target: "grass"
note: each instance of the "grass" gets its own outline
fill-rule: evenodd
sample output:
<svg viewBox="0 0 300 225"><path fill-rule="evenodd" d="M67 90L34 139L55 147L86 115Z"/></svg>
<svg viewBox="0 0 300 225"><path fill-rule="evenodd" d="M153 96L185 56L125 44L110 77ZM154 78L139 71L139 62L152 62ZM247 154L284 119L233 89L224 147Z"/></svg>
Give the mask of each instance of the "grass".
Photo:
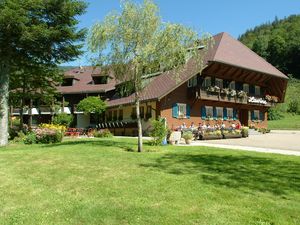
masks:
<svg viewBox="0 0 300 225"><path fill-rule="evenodd" d="M295 130L300 130L300 115L294 115L289 113L285 113L284 116L284 118L279 120L268 121L268 128L273 129L278 129Z"/></svg>
<svg viewBox="0 0 300 225"><path fill-rule="evenodd" d="M285 116L284 117L284 118L280 120L268 121L268 127L271 129L279 129L300 130L300 115L294 115L290 113L287 113L289 106L290 102L293 100L299 101L298 102L300 108L300 92L299 94L300 86L300 80L294 79L290 79L288 84L287 91L285 97L285 102L277 105L275 109Z"/></svg>
<svg viewBox="0 0 300 225"><path fill-rule="evenodd" d="M136 153L131 151L135 148L135 141L131 139L91 139L69 140L60 144L27 146L19 144L12 144L5 148L0 148L0 224L140 224L283 224L300 224L300 157L226 150L206 147L195 147L183 148L175 146L159 147L145 146L145 150L153 152Z"/></svg>

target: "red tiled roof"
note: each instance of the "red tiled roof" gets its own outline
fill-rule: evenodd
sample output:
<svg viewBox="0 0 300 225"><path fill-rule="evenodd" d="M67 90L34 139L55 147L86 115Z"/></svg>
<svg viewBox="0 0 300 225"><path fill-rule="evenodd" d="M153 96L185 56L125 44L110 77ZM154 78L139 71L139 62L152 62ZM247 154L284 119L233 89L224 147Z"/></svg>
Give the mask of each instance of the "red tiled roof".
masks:
<svg viewBox="0 0 300 225"><path fill-rule="evenodd" d="M205 63L214 62L218 62L246 69L279 77L284 79L288 79L287 76L282 73L277 69L240 42L232 37L228 34L223 32L214 36L215 41L214 46L210 49L205 57ZM185 66L185 68L179 73L180 82L176 82L176 76L174 72L170 71L163 73L157 77L144 89L143 94L141 98L142 102L144 100L158 99L164 96L186 81L197 73L197 71L192 61L189 61ZM117 99L110 100L107 104L111 107L123 104L130 104L134 102L134 95L126 97Z"/></svg>
<svg viewBox="0 0 300 225"><path fill-rule="evenodd" d="M67 94L89 93L101 93L109 91L114 89L115 87L115 79L108 79L108 83L106 84L92 84L93 78L92 80L92 75L95 74L99 74L101 69L90 66L85 66L87 67L76 68L69 70L65 72L65 77L71 77L75 79L74 85L70 86L61 86L57 87L57 89L60 93Z"/></svg>

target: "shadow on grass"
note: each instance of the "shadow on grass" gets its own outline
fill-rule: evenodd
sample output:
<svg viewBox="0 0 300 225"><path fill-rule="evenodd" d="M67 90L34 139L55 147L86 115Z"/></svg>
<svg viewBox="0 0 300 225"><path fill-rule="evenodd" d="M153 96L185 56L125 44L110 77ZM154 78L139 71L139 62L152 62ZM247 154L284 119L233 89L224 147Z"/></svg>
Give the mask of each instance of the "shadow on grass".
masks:
<svg viewBox="0 0 300 225"><path fill-rule="evenodd" d="M238 156L230 155L210 154L183 154L169 153L158 159L154 163L146 164L139 164L143 167L151 167L156 170L160 170L170 174L183 175L189 174L194 175L198 174L205 183L230 188L248 189L245 191L253 191L270 192L277 195L284 195L291 191L296 192L300 192L300 162L289 161L277 159L258 157L236 155Z"/></svg>

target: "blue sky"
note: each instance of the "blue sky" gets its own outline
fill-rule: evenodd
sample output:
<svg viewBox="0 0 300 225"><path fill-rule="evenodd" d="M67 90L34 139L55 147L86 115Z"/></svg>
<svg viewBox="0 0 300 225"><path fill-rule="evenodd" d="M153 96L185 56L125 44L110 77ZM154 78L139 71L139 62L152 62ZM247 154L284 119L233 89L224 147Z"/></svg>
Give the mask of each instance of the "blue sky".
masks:
<svg viewBox="0 0 300 225"><path fill-rule="evenodd" d="M199 32L208 32L214 35L220 32L225 31L229 33L236 38L248 29L266 22L274 20L275 16L276 16L280 19L293 14L300 14L300 1L294 0L252 0L248 1L236 0L216 0L212 1L190 0L153 0L159 7L163 21L183 24L192 28ZM90 28L95 22L103 20L103 19L107 13L113 10L120 10L120 0L86 0L89 4L87 11L83 16L79 17L80 22L79 26L80 28L85 27ZM90 64L86 53L77 60L63 64L64 65L70 65L74 66ZM136 0L136 2L142 2L142 0Z"/></svg>

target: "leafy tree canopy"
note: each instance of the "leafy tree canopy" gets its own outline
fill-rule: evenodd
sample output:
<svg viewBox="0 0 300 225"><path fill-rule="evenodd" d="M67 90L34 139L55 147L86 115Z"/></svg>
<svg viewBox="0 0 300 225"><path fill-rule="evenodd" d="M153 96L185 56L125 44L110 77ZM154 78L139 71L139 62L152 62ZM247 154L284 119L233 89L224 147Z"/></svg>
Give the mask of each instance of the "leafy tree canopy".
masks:
<svg viewBox="0 0 300 225"><path fill-rule="evenodd" d="M300 15L292 15L284 19L280 20L276 19L271 23L263 24L247 31L239 37L239 40L245 44L254 51L264 58L269 62L274 65L283 72L287 74L292 74L295 78L300 78L300 66L299 62L300 56Z"/></svg>
<svg viewBox="0 0 300 225"><path fill-rule="evenodd" d="M106 103L103 101L98 97L94 96L91 96L86 98L82 100L81 100L77 106L77 110L82 111L85 113L95 113L99 115L100 114L105 111L106 107Z"/></svg>

